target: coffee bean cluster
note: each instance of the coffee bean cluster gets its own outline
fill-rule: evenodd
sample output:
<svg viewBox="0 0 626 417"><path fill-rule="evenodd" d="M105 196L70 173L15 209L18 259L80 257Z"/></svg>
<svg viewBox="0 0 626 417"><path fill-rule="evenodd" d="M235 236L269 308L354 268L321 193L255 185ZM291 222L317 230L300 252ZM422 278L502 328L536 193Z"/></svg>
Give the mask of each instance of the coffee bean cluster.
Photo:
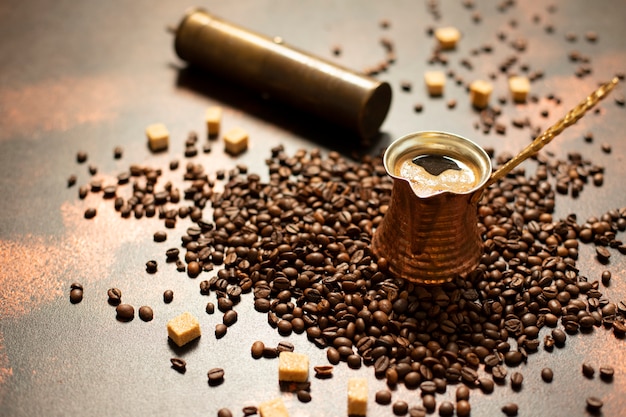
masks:
<svg viewBox="0 0 626 417"><path fill-rule="evenodd" d="M478 208L479 228L485 250L476 269L439 287L424 287L387 274L388 260L378 259L371 251L370 241L388 208L392 186L380 158L367 156L356 162L331 151L325 157L318 149L287 154L281 146L274 148L268 161L268 181L240 166L227 174L219 171L214 178L198 164L188 163L183 177L187 185L181 196L170 182L157 200L158 169L134 169L137 179L133 186L135 200L152 203L166 224L175 225L176 219L190 216L193 223L182 237L182 247L166 250L167 261L192 278L207 275L199 282L201 296L215 292L224 321L215 327L218 339L237 321L236 305L250 293L257 311L267 316L268 324L282 335L304 332L312 343L325 350L332 366L344 362L352 369L367 365L392 388L399 384L421 392L424 410L435 410L435 393L444 392L448 384L462 383L489 393L508 376L509 369L521 365L543 344L539 337L543 327L551 328L542 341L546 351L565 344L566 337L603 326L621 337L626 331L624 305L612 302L600 292L599 282L581 275L576 266L579 244L588 243L608 251L625 247L616 236L626 228L626 208L616 209L578 225L575 214L561 220L553 219L556 191L549 180L578 158L559 161L540 155L533 175L519 168L486 192ZM118 320L133 320L133 306L120 304L121 290L111 288L108 301L117 307ZM251 346L252 356L271 358L290 346L266 347L260 340ZM513 389L520 388L524 375L515 371L510 378ZM455 409L454 403L439 404L444 416ZM478 376L481 367L491 374L489 378ZM509 159L504 156L495 159L496 167ZM397 402L392 407L399 413L405 406ZM304 402L311 396L305 389L301 395ZM171 300L173 294L166 292L163 300ZM470 405L461 403L462 414ZM223 186L220 192L215 185L220 180ZM146 187L137 185L145 177ZM190 204L180 203L179 196Z"/></svg>

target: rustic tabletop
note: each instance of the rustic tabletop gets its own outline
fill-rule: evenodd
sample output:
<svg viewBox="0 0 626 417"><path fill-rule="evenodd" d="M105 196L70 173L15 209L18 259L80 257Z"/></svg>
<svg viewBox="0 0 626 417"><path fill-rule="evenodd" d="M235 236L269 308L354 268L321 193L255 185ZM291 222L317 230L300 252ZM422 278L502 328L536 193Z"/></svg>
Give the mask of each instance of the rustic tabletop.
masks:
<svg viewBox="0 0 626 417"><path fill-rule="evenodd" d="M166 258L166 249L179 248L182 266L187 266L182 241L213 222L209 193L200 229L187 214L166 228L161 213L123 216L96 186L116 183L118 174L138 169L142 175L130 178L145 185L146 173L162 170L154 191L163 190L167 181L180 190L181 202L167 201L167 209L204 204L185 191L191 184L183 175L201 166L218 194L236 187L228 179L258 174L262 183L269 180L267 160L282 146L275 164L296 168L288 160L302 150L337 160L359 177L359 157L371 155L378 166L381 150L397 138L415 131L440 130L467 137L494 153L494 166L510 157L599 85L626 72L625 26L626 4L623 0L589 1L340 1L292 2L280 0L217 2L184 5L176 1L9 1L0 4L0 196L0 416L215 415L224 407L236 414L280 396L292 416L335 416L347 413L347 379L368 378L369 388L367 415L404 415L403 402L418 416L427 390L404 383L388 386L389 375L375 375L372 352L335 364L332 378L315 378L312 366L328 365L327 350L319 346L348 331L355 345L367 335L391 362L422 382L431 378L439 383L434 414L447 414L438 406L449 400L463 411L455 396L462 379L470 386L471 416L504 415L505 404L517 403L519 415L620 416L626 408L626 352L623 336L626 264L621 243L626 217L624 88L621 82L609 97L522 167L529 179L546 166L555 208L539 206L546 216L521 218L516 226L539 237L539 227L556 241L545 243L539 263L555 260L551 274L531 275L537 256L513 262L504 249L498 263L462 289L445 289L463 299L436 303L410 285L370 277L380 266L368 268L367 280L340 288L330 272L311 289L331 288L342 297L343 321L321 336L296 330L306 321L292 321L293 329L273 329L252 292L225 295L236 301L237 320L221 338L214 334L223 312L206 313L207 301L219 306L215 281L206 296L200 293L200 282L214 278L222 263L192 279ZM174 54L174 37L165 28L179 22L188 6L201 6L225 20L270 37L279 36L287 43L341 66L368 73L392 87L392 105L377 137L366 147L333 125L202 70L190 68ZM270 348L286 342L311 359L310 400L278 384L278 359L251 357L251 346L257 339ZM222 132L238 126L249 132L249 149L235 158L224 151L223 134L208 141L204 116L207 106L223 107ZM489 251L500 244L493 208L516 199L507 187L520 179L511 177L493 186L480 214ZM199 319L202 337L181 349L167 340L166 322L187 310ZM145 127L154 123L165 123L171 135L168 150L154 154L147 146ZM482 112L471 106L468 85L479 78L494 85L489 108ZM462 36L455 49L437 52L433 29L447 26L459 28ZM514 73L531 79L528 101L516 105L509 96L507 78ZM135 306L134 320L121 322L106 295L109 288L120 288L123 302ZM425 71L444 71L447 80L442 98L429 97L424 84ZM304 289L291 287L291 298L281 304L296 318L309 310L298 299ZM369 251L366 238L364 251L324 261L341 269L341 262L360 266ZM415 301L413 309L399 303L386 313L381 300L401 297ZM225 381L215 386L206 382L208 370L222 367ZM241 255L226 259L229 270L247 271ZM136 315L140 306L151 306L155 318L146 322ZM82 285L82 301L70 302L71 284ZM509 378L515 371L524 375L522 389L513 389ZM390 389L391 404L378 404L376 392ZM171 368L173 356L187 361L184 374ZM505 371L509 374L490 393L488 381ZM378 327L361 329L357 317L372 319ZM568 329L564 345L548 346L563 334L552 330ZM295 219L288 206L281 209L285 226ZM195 154L189 150L189 132L198 132ZM358 309L377 294L376 307L369 303L369 316ZM540 373L547 367L553 371L553 382L545 382ZM510 309L499 313L492 303L506 300ZM554 237L566 223L579 237L564 234ZM583 375L583 363L596 370L592 377ZM175 293L171 304L163 301L164 290ZM155 274L146 271L150 259L158 264ZM381 206L369 200L365 206L377 213ZM518 272L529 272L520 283L512 278ZM78 190L86 185L92 189L81 199ZM128 192L132 185L119 185L118 195ZM412 318L417 330L399 322ZM598 412L590 396L604 402ZM86 153L87 161L77 162L78 152ZM460 323L477 319L479 328ZM313 174L300 177L302 187L311 178ZM372 221L357 226L371 231ZM480 311L469 314L471 301Z"/></svg>

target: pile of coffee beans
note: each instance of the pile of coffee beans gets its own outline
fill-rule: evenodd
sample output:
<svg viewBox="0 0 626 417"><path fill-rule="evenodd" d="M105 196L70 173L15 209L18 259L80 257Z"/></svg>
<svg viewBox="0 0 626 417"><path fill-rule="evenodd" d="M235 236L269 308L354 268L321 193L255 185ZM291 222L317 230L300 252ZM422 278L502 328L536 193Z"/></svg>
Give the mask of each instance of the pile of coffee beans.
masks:
<svg viewBox="0 0 626 417"><path fill-rule="evenodd" d="M325 157L318 149L287 155L282 147L276 147L267 161L269 181L241 166L223 177L223 192L214 188L216 181L198 164L188 163L183 177L187 184L181 198L190 204L172 205L180 202L177 189L169 183L158 191L159 169L134 169L133 196L121 206L143 206L146 212L159 213L166 225L189 215L194 223L182 237L182 247L167 249L167 260L191 277L208 276L200 282L200 294L216 293L223 320L215 329L218 339L238 320L234 307L250 293L255 307L280 334L305 333L312 343L326 350L330 364L344 362L351 367L371 366L376 377L385 379L390 388L403 383L408 389L421 391L425 410L435 409L434 394L445 391L446 385L461 383L491 393L495 383L506 379L509 371L523 363L543 345L539 337L544 326L551 329L542 342L545 349L564 345L567 337L602 326L623 336L625 310L601 294L599 281L582 276L576 266L579 245L586 242L600 248L625 248L616 235L626 229L626 208L615 209L579 224L574 213L561 221L553 219L555 192L550 180L561 181L559 166L570 167L571 161L555 161L545 156L537 157L537 168L531 176L520 167L486 192L478 207L479 227L485 250L477 269L442 286L426 287L386 274L388 261L372 254L370 240L388 208L392 185L379 158L367 156L356 162L331 151ZM133 306L119 303L122 292L114 288L108 291L109 303L116 305L118 320L133 320ZM277 357L279 350L255 341L251 349L253 357ZM512 387L521 387L523 375L518 371L511 374ZM212 369L208 381L221 384L223 373ZM454 404L441 404L443 416L454 410ZM152 312L142 307L140 318L149 321ZM540 377L551 382L552 371L545 368ZM509 404L502 409L507 415L517 406ZM488 372L492 378L480 377L479 368ZM395 403L393 409L399 413L404 405ZM148 262L147 269L154 273L157 267ZM506 157L496 158L496 166L505 162ZM383 392L376 401L387 403ZM166 292L164 301L174 296ZM462 404L463 413L470 404Z"/></svg>

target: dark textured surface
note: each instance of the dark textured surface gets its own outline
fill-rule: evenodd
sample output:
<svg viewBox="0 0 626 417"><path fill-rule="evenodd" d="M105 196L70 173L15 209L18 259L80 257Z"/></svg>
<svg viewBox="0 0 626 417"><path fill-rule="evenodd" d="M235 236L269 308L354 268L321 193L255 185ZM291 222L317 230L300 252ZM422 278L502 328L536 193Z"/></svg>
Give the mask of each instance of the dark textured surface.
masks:
<svg viewBox="0 0 626 417"><path fill-rule="evenodd" d="M132 163L165 168L166 175L179 181L185 162L184 140L191 129L204 133L204 108L215 103L225 107L223 128L239 125L251 131L250 150L237 159L225 155L216 141L212 153L193 158L210 170L246 163L251 171L266 175L264 162L272 146L283 143L290 153L300 148L351 151L354 145L334 129L234 86L185 68L173 52L173 38L164 29L181 18L187 5L175 1L7 1L0 3L0 416L216 415L217 408L230 407L237 416L243 407L278 396L277 360L252 360L249 347L255 339L274 345L282 338L252 309L252 297L245 297L238 307L239 320L223 339L216 340L212 330L222 317L203 312L207 299L198 294L197 282L165 265L165 248L178 245L186 223L168 233L167 243L153 243L152 233L163 228L158 219L122 220L100 199L77 200L77 187L66 187L69 174L78 175L78 185L89 181L87 165L77 165L75 155L84 149L102 178L111 178ZM511 127L511 118L530 115L535 125L546 127L603 81L626 69L626 4L622 1L518 1L515 6L498 12L496 2L477 2L475 10L466 10L461 1L439 1L442 18L436 22L428 11L427 1L210 1L202 5L212 13L268 36L279 35L292 45L355 69L376 65L385 55L379 38L387 36L395 42L397 59L379 78L391 82L394 98L379 141L371 152L414 130L446 130L475 140L482 146L513 154L528 143L530 130ZM551 353L541 350L518 369L525 374L523 391L514 394L508 385L483 396L478 390L471 391L472 416L501 415L502 404L518 402L521 415L586 416L585 399L590 394L604 399L603 416L619 416L626 407L625 342L604 329L568 338L566 346ZM507 135L485 134L473 127L479 119L464 88L449 79L442 99L428 99L421 79L435 41L426 35L427 26L456 25L464 35L456 51L447 54L451 67L467 81L498 73L493 99L507 93L505 79L497 67L507 56L514 55L545 76L531 85L540 102L521 106L502 105ZM607 167L602 187L588 184L578 199L558 196L555 218L578 212L579 221L624 205L625 107L612 100L625 91L621 83L600 108L566 131L546 149L563 158L576 149L594 163ZM373 377L372 368L355 371L341 365L331 380L312 379L312 401L305 405L289 394L282 394L292 415L345 415L347 378L356 374L370 377L370 415L392 415L391 407L374 404L374 392L384 385ZM609 288L601 288L612 301L626 299L626 259L615 250L607 267L597 264L592 246L582 245L578 266L592 281L608 268L614 275ZM168 344L165 329L166 320L188 309L201 319L203 337L183 351ZM153 306L156 318L117 322L105 292L114 285L122 289L126 303ZM172 136L167 154L151 155L145 144L144 126L154 122L166 123ZM580 364L611 365L617 370L613 383L583 378ZM312 365L328 363L323 352L300 336L289 337L298 351L309 353ZM580 64L569 62L567 54L574 49L589 57L592 74L580 79L573 74ZM208 387L206 371L223 366L227 376L220 387ZM85 287L83 302L71 305L69 287L76 280ZM170 368L170 356L185 356L188 371L183 376ZM405 399L410 405L420 403L417 391L394 391L394 399ZM518 37L528 39L527 51L517 54L508 43ZM556 373L551 384L541 381L540 370L549 365ZM145 261L159 260L159 273L145 274ZM84 220L83 212L89 205L99 209L95 220ZM491 43L494 52L471 56L471 50ZM162 304L163 289L174 289L174 302ZM167 162L178 157L183 168L169 173ZM112 158L115 145L125 148L120 161ZM559 106L543 98L552 93L563 100ZM473 71L460 66L462 57L473 61ZM599 36L593 44L584 34L593 29ZM576 43L564 40L568 31L579 35ZM603 153L599 144L611 143L612 153ZM412 81L412 91L400 89L402 81ZM583 141L583 133L593 131L594 142ZM497 39L498 30L509 34L506 43ZM387 30L378 25L384 17L392 24ZM342 47L341 56L331 54L334 44ZM453 386L438 401L453 398ZM421 114L413 111L413 104L423 103ZM448 109L447 100L457 99L455 109ZM479 12L483 20L474 23L472 13Z"/></svg>

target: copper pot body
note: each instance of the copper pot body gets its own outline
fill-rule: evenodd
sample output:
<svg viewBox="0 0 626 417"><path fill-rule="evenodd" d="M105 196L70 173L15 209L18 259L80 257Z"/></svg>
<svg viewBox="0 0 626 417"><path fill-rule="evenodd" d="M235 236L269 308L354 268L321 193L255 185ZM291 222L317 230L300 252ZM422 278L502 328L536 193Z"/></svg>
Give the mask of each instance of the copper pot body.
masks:
<svg viewBox="0 0 626 417"><path fill-rule="evenodd" d="M491 162L485 151L471 140L445 132L416 132L403 137L393 142L386 150L383 159L385 169L394 181L389 207L381 224L375 232L372 243L373 253L388 260L389 272L394 276L422 284L441 284L468 273L477 266L483 251L482 241L478 231L477 206L480 194L491 173ZM396 165L402 158L434 154L458 159L473 165L478 174L475 184L468 190L461 192L442 191L422 198L415 192L409 180L397 175Z"/></svg>

